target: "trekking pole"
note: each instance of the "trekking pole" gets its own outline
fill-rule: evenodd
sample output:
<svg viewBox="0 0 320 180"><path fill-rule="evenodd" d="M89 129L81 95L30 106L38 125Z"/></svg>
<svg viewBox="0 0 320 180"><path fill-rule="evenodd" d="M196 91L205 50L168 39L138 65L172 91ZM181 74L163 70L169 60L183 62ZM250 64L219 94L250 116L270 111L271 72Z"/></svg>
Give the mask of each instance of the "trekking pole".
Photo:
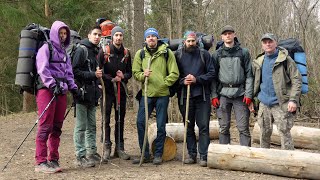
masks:
<svg viewBox="0 0 320 180"><path fill-rule="evenodd" d="M187 87L187 94L186 105L185 120L185 129L184 134L183 149L182 161L182 165L184 164L185 156L186 143L187 133L187 128L189 120L188 119L189 111L189 107L190 91L190 84L188 84Z"/></svg>
<svg viewBox="0 0 320 180"><path fill-rule="evenodd" d="M148 77L145 77L144 88L144 97L145 113L145 131L143 144L141 157L140 160L139 166L141 166L143 162L146 146L148 138L147 136L148 130L148 102L147 91ZM151 59L150 57L148 61L148 67L146 68L150 69Z"/></svg>
<svg viewBox="0 0 320 180"><path fill-rule="evenodd" d="M118 97L117 97L118 113L118 150L117 154L119 152L120 148L120 142L121 144L120 137L120 130L121 132L120 124L121 120L120 122L120 81L118 81L117 84L117 93ZM119 158L119 165L120 163L120 156Z"/></svg>
<svg viewBox="0 0 320 180"><path fill-rule="evenodd" d="M64 121L65 120L69 113L72 108L73 106L74 108L74 104L72 104L70 108L68 110L64 117Z"/></svg>
<svg viewBox="0 0 320 180"><path fill-rule="evenodd" d="M30 134L34 128L37 124L38 122L42 117L52 103L53 101L56 97L57 96L53 96L53 97L47 105L43 111L40 115L38 119L36 121L32 128L31 128L26 136L20 144L9 160L6 164L2 170L3 172L4 170L5 168L6 170L7 165L10 163L14 156L20 148L24 142Z"/></svg>
<svg viewBox="0 0 320 180"><path fill-rule="evenodd" d="M102 155L100 160L99 169L100 169L103 159L104 153L104 149L105 137L104 133L105 129L104 130L105 126L105 123L104 125L106 113L105 111L106 99L105 86L104 82L102 78L99 78L102 88L102 106L101 111L102 115L101 130L102 131L101 134L102 150ZM97 71L99 68L100 67L97 67Z"/></svg>

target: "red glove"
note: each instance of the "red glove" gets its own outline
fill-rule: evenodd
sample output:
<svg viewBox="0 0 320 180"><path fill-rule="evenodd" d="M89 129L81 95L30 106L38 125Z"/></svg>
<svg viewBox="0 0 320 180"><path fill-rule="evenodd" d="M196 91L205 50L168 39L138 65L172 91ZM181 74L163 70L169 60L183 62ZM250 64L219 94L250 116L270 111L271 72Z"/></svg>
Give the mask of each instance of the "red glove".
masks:
<svg viewBox="0 0 320 180"><path fill-rule="evenodd" d="M252 101L252 99L245 96L244 95L243 101L245 104L249 106Z"/></svg>
<svg viewBox="0 0 320 180"><path fill-rule="evenodd" d="M216 96L216 98L213 98L212 101L212 105L216 108L218 108L220 104L219 100Z"/></svg>

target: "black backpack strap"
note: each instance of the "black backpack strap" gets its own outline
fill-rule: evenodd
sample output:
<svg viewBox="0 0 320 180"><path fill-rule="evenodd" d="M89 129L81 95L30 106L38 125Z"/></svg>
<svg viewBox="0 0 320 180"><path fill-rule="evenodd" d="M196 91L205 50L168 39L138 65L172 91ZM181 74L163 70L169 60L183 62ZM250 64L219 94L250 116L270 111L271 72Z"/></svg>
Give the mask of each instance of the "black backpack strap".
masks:
<svg viewBox="0 0 320 180"><path fill-rule="evenodd" d="M205 54L204 49L200 48L200 57L203 64L205 65L204 56L204 52Z"/></svg>
<svg viewBox="0 0 320 180"><path fill-rule="evenodd" d="M140 51L140 58L142 62L145 56L145 50L142 48Z"/></svg>
<svg viewBox="0 0 320 180"><path fill-rule="evenodd" d="M83 45L79 45L79 47L83 49L85 55L85 59L86 59L89 71L89 72L93 72L92 71L90 63L90 59L88 59L88 51L87 47Z"/></svg>

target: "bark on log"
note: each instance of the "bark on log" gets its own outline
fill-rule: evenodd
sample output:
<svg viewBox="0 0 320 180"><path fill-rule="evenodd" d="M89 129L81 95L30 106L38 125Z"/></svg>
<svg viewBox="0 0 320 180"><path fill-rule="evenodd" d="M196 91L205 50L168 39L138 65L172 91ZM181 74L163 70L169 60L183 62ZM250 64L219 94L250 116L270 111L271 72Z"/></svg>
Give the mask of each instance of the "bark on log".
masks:
<svg viewBox="0 0 320 180"><path fill-rule="evenodd" d="M293 139L294 144L294 148L295 147L310 149L320 150L320 129L300 126L293 126L291 130L291 134ZM271 142L272 144L281 145L281 142L278 130L277 129L276 125L273 125L273 132L271 138ZM253 142L260 143L260 128L258 124L259 123L255 123L253 131Z"/></svg>
<svg viewBox="0 0 320 180"><path fill-rule="evenodd" d="M235 145L223 145L210 143L208 150L208 156L207 163L208 167L229 170L238 170L243 171L263 173L282 176L298 178L316 179L320 179L320 154L297 151L283 150L273 149L257 148Z"/></svg>
<svg viewBox="0 0 320 180"><path fill-rule="evenodd" d="M183 142L184 132L184 124L182 123L167 123L166 126L166 133L176 141L174 142ZM219 137L219 125L218 121L210 121L209 127L210 139L218 139ZM148 135L149 143L153 142L156 137L157 130L156 123L154 123L149 126ZM195 131L197 139L198 139L198 137L199 131L197 126L195 126Z"/></svg>

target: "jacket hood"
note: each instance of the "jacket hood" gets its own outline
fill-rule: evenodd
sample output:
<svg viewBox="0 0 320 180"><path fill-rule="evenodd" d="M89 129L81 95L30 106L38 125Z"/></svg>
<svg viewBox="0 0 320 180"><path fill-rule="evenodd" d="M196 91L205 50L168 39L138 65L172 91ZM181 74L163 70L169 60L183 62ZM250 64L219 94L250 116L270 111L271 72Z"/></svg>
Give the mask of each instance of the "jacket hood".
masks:
<svg viewBox="0 0 320 180"><path fill-rule="evenodd" d="M58 49L58 50L65 49L69 46L70 42L70 30L69 28L64 22L60 21L56 21L52 24L50 32L50 39L54 47ZM59 36L59 30L62 28L66 28L67 32L67 37L65 42L64 43L64 48L61 44Z"/></svg>

